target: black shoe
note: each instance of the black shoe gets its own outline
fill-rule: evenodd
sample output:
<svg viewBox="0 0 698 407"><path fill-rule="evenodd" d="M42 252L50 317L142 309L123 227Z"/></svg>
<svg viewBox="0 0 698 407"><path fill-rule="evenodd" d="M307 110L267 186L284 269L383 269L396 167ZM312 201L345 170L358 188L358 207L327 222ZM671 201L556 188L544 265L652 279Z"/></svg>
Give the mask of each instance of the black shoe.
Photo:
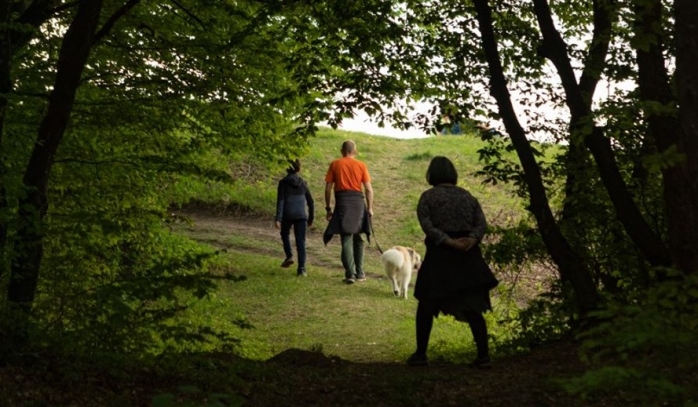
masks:
<svg viewBox="0 0 698 407"><path fill-rule="evenodd" d="M422 355L415 353L408 358L406 363L410 366L427 366L428 364L428 360L426 355Z"/></svg>
<svg viewBox="0 0 698 407"><path fill-rule="evenodd" d="M346 279L342 280L344 283L350 285L355 283L355 279L353 278L344 278Z"/></svg>
<svg viewBox="0 0 698 407"><path fill-rule="evenodd" d="M305 269L299 269L297 272L297 277L307 277L307 274Z"/></svg>
<svg viewBox="0 0 698 407"><path fill-rule="evenodd" d="M492 365L491 361L489 357L479 357L469 364L470 367L482 369L488 369L492 367Z"/></svg>
<svg viewBox="0 0 698 407"><path fill-rule="evenodd" d="M294 260L291 258L286 258L282 264L281 265L282 268L287 268L294 264Z"/></svg>
<svg viewBox="0 0 698 407"><path fill-rule="evenodd" d="M366 281L366 277L364 276L360 276L356 278L357 283L358 282L362 282Z"/></svg>

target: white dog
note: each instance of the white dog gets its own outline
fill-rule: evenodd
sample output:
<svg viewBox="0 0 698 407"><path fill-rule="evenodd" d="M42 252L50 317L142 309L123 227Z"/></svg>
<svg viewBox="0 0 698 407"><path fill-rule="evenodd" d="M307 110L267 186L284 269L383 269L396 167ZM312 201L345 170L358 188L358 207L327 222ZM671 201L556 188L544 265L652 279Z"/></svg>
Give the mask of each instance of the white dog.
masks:
<svg viewBox="0 0 698 407"><path fill-rule="evenodd" d="M393 246L382 254L381 259L386 273L391 282L393 291L396 296L400 296L406 299L408 298L407 293L412 274L412 270L419 268L421 261L421 256L412 248L400 246Z"/></svg>

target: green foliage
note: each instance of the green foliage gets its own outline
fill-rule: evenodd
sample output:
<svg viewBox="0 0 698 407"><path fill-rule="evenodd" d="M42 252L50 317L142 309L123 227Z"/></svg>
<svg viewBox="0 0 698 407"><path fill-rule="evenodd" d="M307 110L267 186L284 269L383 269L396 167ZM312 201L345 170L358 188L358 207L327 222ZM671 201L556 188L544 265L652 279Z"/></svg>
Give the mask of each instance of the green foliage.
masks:
<svg viewBox="0 0 698 407"><path fill-rule="evenodd" d="M527 263L540 263L546 261L548 256L540 237L532 226L529 220L521 219L518 223L508 226L492 225L488 230L489 239L493 242L488 244L484 253L486 260L494 264L502 266L509 265L519 265Z"/></svg>
<svg viewBox="0 0 698 407"><path fill-rule="evenodd" d="M140 213L136 218L121 217L121 228L106 222L98 226L114 237L110 239L93 238L87 224L72 233L63 230L61 242L49 242L50 255L46 259L47 270L43 275L40 293L35 306L35 318L42 338L56 348L63 348L67 352L157 352L162 350L157 343L191 344L216 339L227 341L226 336L201 325L178 326L171 323L173 319L182 314L193 302L207 297L216 287L215 280L220 278L207 271L207 262L215 253L172 234L166 229L157 230L151 226L128 233L122 228L132 226L127 222L145 219ZM66 245L71 250L61 250Z"/></svg>
<svg viewBox="0 0 698 407"><path fill-rule="evenodd" d="M558 280L556 272L545 272L554 269L547 250L535 228L531 227L532 221L522 218L517 223L505 226L493 225L488 232L488 243L485 247L484 254L488 263L500 270L501 274L510 282L508 286L501 286L502 298L508 298L510 303L503 307L506 311L500 315L499 324L505 328L506 334L497 336L501 353L514 353L528 350L540 345L560 340L569 336L577 314L574 304L574 295L571 289ZM537 279L536 285L526 284L527 277Z"/></svg>
<svg viewBox="0 0 698 407"><path fill-rule="evenodd" d="M682 406L694 405L698 400L694 385L698 356L695 346L698 335L698 277L675 275L672 279L652 287L630 303L610 303L606 309L594 313L593 317L597 319L598 324L583 334L585 354L592 368L582 376L566 382L567 389L573 393L588 397L622 391L629 402L635 405L653 406L663 404Z"/></svg>
<svg viewBox="0 0 698 407"><path fill-rule="evenodd" d="M253 1L232 4L184 0L175 4L139 4L135 7L107 3L95 25L99 28L74 102L65 101L70 125L55 138L60 145L47 172L46 215L36 224L44 256L32 259L40 267L33 319L37 328L35 343L50 343L87 352L110 350L156 352L163 348L209 340L222 343L231 341L202 325L172 326L171 319L183 313L195 300L208 296L221 276L211 274L206 266L215 252L170 233L172 218L167 212L169 206L217 199L233 190L249 199L239 204L259 210L269 209L270 195L254 195L258 190L242 170L252 162L255 174L266 174L290 156L299 156L305 151L308 132L294 131L305 97L282 62L291 44L277 39L282 9ZM19 208L20 199L27 195L21 180L32 169L26 167L56 79L57 63L67 27L74 21L76 2L56 10L43 3L27 10L41 27L21 30L29 42L16 42L1 81L13 86L3 90L0 143L0 304L4 311L11 264L29 246L17 236L23 209L39 214L39 208Z"/></svg>
<svg viewBox="0 0 698 407"><path fill-rule="evenodd" d="M549 291L542 293L528 303L526 307L516 314L503 321L509 323L513 332L511 340L502 345L503 351L514 352L526 351L535 347L568 338L574 325L575 308L568 293L564 294L558 284Z"/></svg>

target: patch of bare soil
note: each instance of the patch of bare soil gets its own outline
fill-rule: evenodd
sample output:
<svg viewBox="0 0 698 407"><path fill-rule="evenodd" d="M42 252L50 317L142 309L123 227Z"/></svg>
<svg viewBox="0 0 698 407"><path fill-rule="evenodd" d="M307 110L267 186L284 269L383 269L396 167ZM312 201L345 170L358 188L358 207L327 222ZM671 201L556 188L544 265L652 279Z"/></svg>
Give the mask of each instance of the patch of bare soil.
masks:
<svg viewBox="0 0 698 407"><path fill-rule="evenodd" d="M248 236L251 240L269 242L265 247L238 247L232 246L215 238L208 240L204 238L196 238L220 249L234 249L268 255L283 255L279 231L275 228L273 219L237 213L223 212L211 212L207 210L197 210L191 209L176 212L178 216L191 220L195 230L212 232L211 235L221 236L230 235ZM329 269L342 270L339 259L338 238L326 246L322 242L322 235L327 222L323 219L318 219L315 225L308 230L307 259L309 265ZM365 256L371 256L375 259L379 258L380 254L375 237L365 247ZM367 270L367 277L382 277L382 274L373 273ZM279 261L283 260L280 256Z"/></svg>

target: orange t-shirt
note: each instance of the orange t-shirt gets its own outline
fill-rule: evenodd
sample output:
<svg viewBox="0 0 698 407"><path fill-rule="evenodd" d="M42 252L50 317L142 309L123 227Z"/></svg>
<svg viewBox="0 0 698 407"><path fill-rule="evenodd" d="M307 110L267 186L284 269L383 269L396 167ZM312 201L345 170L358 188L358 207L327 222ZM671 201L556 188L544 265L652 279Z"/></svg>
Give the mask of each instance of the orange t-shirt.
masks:
<svg viewBox="0 0 698 407"><path fill-rule="evenodd" d="M367 167L365 163L356 159L349 157L343 157L333 161L330 165L325 178L326 183L334 183L334 191L340 191L349 190L362 192L362 184L365 182L371 182Z"/></svg>

